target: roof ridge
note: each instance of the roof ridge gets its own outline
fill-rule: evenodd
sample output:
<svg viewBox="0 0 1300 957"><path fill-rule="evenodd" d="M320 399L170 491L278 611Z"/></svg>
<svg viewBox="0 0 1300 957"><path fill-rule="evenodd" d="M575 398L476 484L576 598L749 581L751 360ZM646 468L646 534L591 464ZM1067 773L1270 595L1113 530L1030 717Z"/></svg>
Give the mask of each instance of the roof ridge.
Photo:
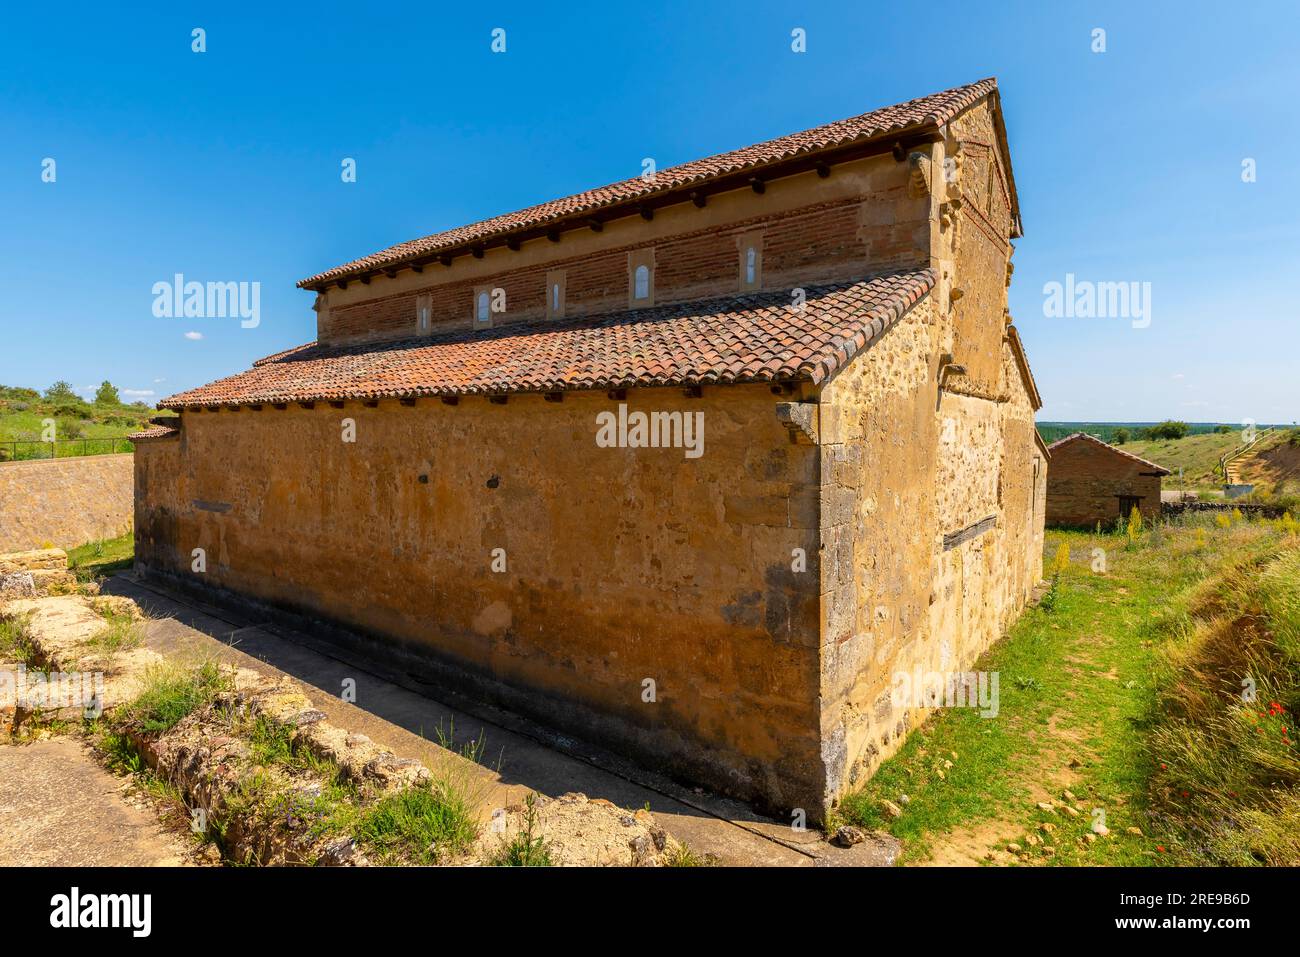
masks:
<svg viewBox="0 0 1300 957"><path fill-rule="evenodd" d="M1104 441L1097 437L1083 431L1079 431L1066 436L1059 439L1048 446L1049 450L1077 439L1086 439L1102 446L1109 450L1160 471L1166 475L1173 474L1168 468L1136 455Z"/></svg>
<svg viewBox="0 0 1300 957"><path fill-rule="evenodd" d="M996 77L988 78L918 97L720 153L694 159L657 171L653 181L635 176L393 245L298 281L299 288L399 264L411 258L424 257L455 246L497 238L574 215L593 212L634 199L647 199L662 193L718 177L757 168L791 157L876 138L885 134L941 125L982 97L997 90Z"/></svg>

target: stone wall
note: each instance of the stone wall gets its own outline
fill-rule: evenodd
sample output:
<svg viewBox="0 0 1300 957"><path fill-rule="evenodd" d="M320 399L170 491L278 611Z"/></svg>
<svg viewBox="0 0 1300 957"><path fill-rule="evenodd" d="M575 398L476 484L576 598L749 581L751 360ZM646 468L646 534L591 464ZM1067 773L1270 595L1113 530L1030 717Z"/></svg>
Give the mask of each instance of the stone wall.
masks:
<svg viewBox="0 0 1300 957"><path fill-rule="evenodd" d="M704 415L704 454L692 460L676 448L598 448L595 416L619 405L602 393L569 393L557 404L537 395L512 396L504 406L471 397L452 407L433 400L325 407L184 413L181 437L142 441L137 448L137 561L143 570L165 573L327 619L387 640L385 656L406 654L429 661L436 679L540 718L562 730L627 751L654 767L779 807L816 807L823 791L818 739L817 457L813 448L793 445L775 413L781 397L758 385L705 389L701 399L667 388L628 391L629 410L699 412ZM355 420L356 443L342 442L343 419ZM205 549L206 573L192 572L195 548ZM807 556L807 572L794 571L794 549ZM654 681L654 702L646 702L647 679Z"/></svg>
<svg viewBox="0 0 1300 957"><path fill-rule="evenodd" d="M926 710L893 700L892 691L898 673L966 671L1018 615L1040 578L1047 465L1034 437L1032 404L1008 343L1001 346L1000 401L937 389L937 358L927 346L941 326L928 299L826 388L821 397L823 634L822 728L828 804L862 784L926 716Z"/></svg>
<svg viewBox="0 0 1300 957"><path fill-rule="evenodd" d="M69 548L97 539L118 536L131 528L133 512L132 454L120 454L27 461L0 464L0 552L38 548L50 545Z"/></svg>
<svg viewBox="0 0 1300 957"><path fill-rule="evenodd" d="M1120 517L1119 496L1136 496L1140 498L1139 509L1144 518L1155 518L1161 514L1161 476L1151 475L1151 467L1097 442L1077 440L1053 448L1048 484L1046 520L1048 524L1068 526L1094 526L1098 521L1108 527Z"/></svg>

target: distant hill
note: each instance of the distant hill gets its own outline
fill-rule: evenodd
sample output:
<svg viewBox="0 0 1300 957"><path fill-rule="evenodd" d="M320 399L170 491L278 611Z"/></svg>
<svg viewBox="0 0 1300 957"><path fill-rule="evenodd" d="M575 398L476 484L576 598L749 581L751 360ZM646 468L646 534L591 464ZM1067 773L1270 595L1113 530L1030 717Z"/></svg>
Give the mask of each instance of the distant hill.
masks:
<svg viewBox="0 0 1300 957"><path fill-rule="evenodd" d="M129 403L115 402L93 403L68 393L51 400L34 389L0 385L0 460L49 457L49 446L36 444L44 440L45 420L54 419L59 456L82 454L83 445L62 440L87 440L85 450L91 452L130 451L129 443L111 444L101 440L123 437L146 426L150 419L161 414L143 402ZM21 443L16 447L6 443Z"/></svg>
<svg viewBox="0 0 1300 957"><path fill-rule="evenodd" d="M1120 448L1169 469L1174 474L1163 482L1166 490L1183 489L1204 493L1221 491L1224 479L1218 468L1221 458L1243 444L1242 428L1237 424L1223 431L1223 423L1189 423L1189 434L1180 439L1145 439L1131 438L1122 444L1116 443L1116 431L1123 428L1132 436L1156 423L1038 423L1039 432L1048 444L1074 432L1086 432ZM1300 429L1283 425L1273 427L1276 432L1263 438L1242 466L1242 480L1256 485L1261 494L1279 496L1300 494Z"/></svg>

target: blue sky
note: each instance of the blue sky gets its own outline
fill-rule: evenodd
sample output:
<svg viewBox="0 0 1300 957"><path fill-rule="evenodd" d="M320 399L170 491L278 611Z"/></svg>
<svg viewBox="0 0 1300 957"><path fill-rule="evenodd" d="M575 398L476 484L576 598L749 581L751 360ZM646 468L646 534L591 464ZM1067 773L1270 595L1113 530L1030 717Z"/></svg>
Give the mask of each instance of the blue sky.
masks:
<svg viewBox="0 0 1300 957"><path fill-rule="evenodd" d="M1026 234L1017 244L1010 302L1046 403L1041 420L1293 421L1300 416L1295 279L1300 273L1300 123L1300 13L1290 4L1040 3L867 4L590 4L272 4L234 11L231 4L136 5L129 14L104 4L8 5L0 48L0 223L0 382L43 388L58 378L86 387L107 379L147 401L245 369L253 359L314 338L313 294L295 289L297 279L388 245L636 174L648 155L660 168L989 76L1001 85ZM248 330L236 320L155 318L151 286L180 272L190 279L261 282L261 324ZM1042 287L1071 273L1081 280L1151 282L1151 325L1136 329L1128 319L1047 318ZM807 30L807 53L790 52L790 31ZM357 160L357 183L340 181L342 158ZM491 30L505 28L507 53L491 53ZM206 30L207 53L190 51L194 27ZM1106 30L1106 52L1092 52L1094 28ZM40 180L46 157L56 160L56 182ZM1256 182L1242 182L1242 161L1255 160Z"/></svg>

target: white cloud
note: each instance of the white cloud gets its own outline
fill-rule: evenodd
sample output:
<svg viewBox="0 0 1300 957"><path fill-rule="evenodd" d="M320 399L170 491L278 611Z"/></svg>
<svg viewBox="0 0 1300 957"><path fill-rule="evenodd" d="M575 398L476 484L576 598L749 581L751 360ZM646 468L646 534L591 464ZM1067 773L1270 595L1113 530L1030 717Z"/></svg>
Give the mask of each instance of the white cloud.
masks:
<svg viewBox="0 0 1300 957"><path fill-rule="evenodd" d="M1180 380L1184 378L1184 373L1176 373L1171 377L1176 380Z"/></svg>
<svg viewBox="0 0 1300 957"><path fill-rule="evenodd" d="M125 389L124 388L120 390L121 395L141 397L152 396L156 394L154 390Z"/></svg>
<svg viewBox="0 0 1300 957"><path fill-rule="evenodd" d="M196 341L202 339L203 337L202 333L195 331L189 331L185 333L185 338Z"/></svg>
<svg viewBox="0 0 1300 957"><path fill-rule="evenodd" d="M156 384L162 383L166 381L165 378L156 378L152 381Z"/></svg>

